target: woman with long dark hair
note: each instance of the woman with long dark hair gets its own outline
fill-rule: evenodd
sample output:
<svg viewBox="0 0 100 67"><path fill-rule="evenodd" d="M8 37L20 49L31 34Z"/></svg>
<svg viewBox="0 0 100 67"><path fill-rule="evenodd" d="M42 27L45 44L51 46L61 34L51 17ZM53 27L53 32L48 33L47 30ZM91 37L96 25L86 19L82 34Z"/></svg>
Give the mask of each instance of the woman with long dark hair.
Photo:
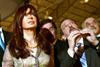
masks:
<svg viewBox="0 0 100 67"><path fill-rule="evenodd" d="M43 38L39 32L40 30L39 26L39 22L36 9L31 5L27 4L25 5L20 7L17 11L14 18L13 29L13 36L9 43L9 44L5 51L2 64L3 67L47 67L50 60L50 46L48 46L49 44L50 43L46 42L45 38Z"/></svg>

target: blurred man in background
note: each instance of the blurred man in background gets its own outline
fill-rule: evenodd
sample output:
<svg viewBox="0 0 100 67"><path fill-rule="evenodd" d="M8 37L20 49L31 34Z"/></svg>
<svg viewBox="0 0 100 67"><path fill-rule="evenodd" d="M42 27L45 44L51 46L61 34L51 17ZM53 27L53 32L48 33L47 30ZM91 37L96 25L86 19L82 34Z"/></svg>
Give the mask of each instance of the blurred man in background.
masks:
<svg viewBox="0 0 100 67"><path fill-rule="evenodd" d="M1 24L1 20L0 23L0 67L2 67L2 61L5 49L7 44L10 39L11 35L11 32L6 31L2 28Z"/></svg>
<svg viewBox="0 0 100 67"><path fill-rule="evenodd" d="M91 17L87 17L89 18L86 18L83 24L83 30L85 28L89 28L90 29L94 32L96 36L99 40L100 42L100 22L98 22L95 18Z"/></svg>

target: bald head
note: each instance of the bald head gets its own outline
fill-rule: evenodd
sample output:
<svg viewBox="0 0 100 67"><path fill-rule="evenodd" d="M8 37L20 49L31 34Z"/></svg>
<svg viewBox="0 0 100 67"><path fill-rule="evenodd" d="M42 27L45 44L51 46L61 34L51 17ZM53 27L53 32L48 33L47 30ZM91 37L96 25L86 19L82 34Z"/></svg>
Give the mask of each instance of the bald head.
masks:
<svg viewBox="0 0 100 67"><path fill-rule="evenodd" d="M61 29L64 36L68 36L69 35L71 31L78 30L78 26L77 26L75 21L71 19L68 19L64 20L61 24Z"/></svg>
<svg viewBox="0 0 100 67"><path fill-rule="evenodd" d="M68 25L70 25L70 23L76 23L74 21L70 19L68 19L64 20L61 24L61 30L62 30Z"/></svg>
<svg viewBox="0 0 100 67"><path fill-rule="evenodd" d="M87 18L86 18L84 22L84 24L87 24L85 25L90 24L96 23L96 22L95 18L91 17Z"/></svg>

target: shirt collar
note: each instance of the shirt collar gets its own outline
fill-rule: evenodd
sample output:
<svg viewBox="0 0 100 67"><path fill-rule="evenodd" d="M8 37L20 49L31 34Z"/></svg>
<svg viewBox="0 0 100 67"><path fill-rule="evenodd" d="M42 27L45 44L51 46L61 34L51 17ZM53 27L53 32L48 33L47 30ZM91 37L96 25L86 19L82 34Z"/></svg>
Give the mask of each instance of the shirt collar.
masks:
<svg viewBox="0 0 100 67"><path fill-rule="evenodd" d="M2 27L0 27L0 32L2 32Z"/></svg>
<svg viewBox="0 0 100 67"><path fill-rule="evenodd" d="M100 34L98 34L97 37L100 37Z"/></svg>

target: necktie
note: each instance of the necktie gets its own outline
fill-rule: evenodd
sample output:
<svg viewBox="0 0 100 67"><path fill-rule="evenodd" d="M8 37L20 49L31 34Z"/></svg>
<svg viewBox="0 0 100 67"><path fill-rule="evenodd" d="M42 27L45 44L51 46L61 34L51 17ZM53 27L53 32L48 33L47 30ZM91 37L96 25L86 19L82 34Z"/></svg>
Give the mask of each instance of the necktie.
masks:
<svg viewBox="0 0 100 67"><path fill-rule="evenodd" d="M84 51L82 51L83 50L85 49L81 47L85 47L84 46L83 43L84 45L83 40L83 38L81 38L77 44L78 49L81 49L79 48L83 49L81 51L83 52L81 52L81 55L80 60L82 67L87 67L87 65L86 56Z"/></svg>
<svg viewBox="0 0 100 67"><path fill-rule="evenodd" d="M4 43L1 36L1 31L0 33L0 45L4 51L5 48Z"/></svg>
<svg viewBox="0 0 100 67"><path fill-rule="evenodd" d="M82 65L82 67L87 67L86 56L85 57L85 52L83 52L82 57L81 55L80 61Z"/></svg>

